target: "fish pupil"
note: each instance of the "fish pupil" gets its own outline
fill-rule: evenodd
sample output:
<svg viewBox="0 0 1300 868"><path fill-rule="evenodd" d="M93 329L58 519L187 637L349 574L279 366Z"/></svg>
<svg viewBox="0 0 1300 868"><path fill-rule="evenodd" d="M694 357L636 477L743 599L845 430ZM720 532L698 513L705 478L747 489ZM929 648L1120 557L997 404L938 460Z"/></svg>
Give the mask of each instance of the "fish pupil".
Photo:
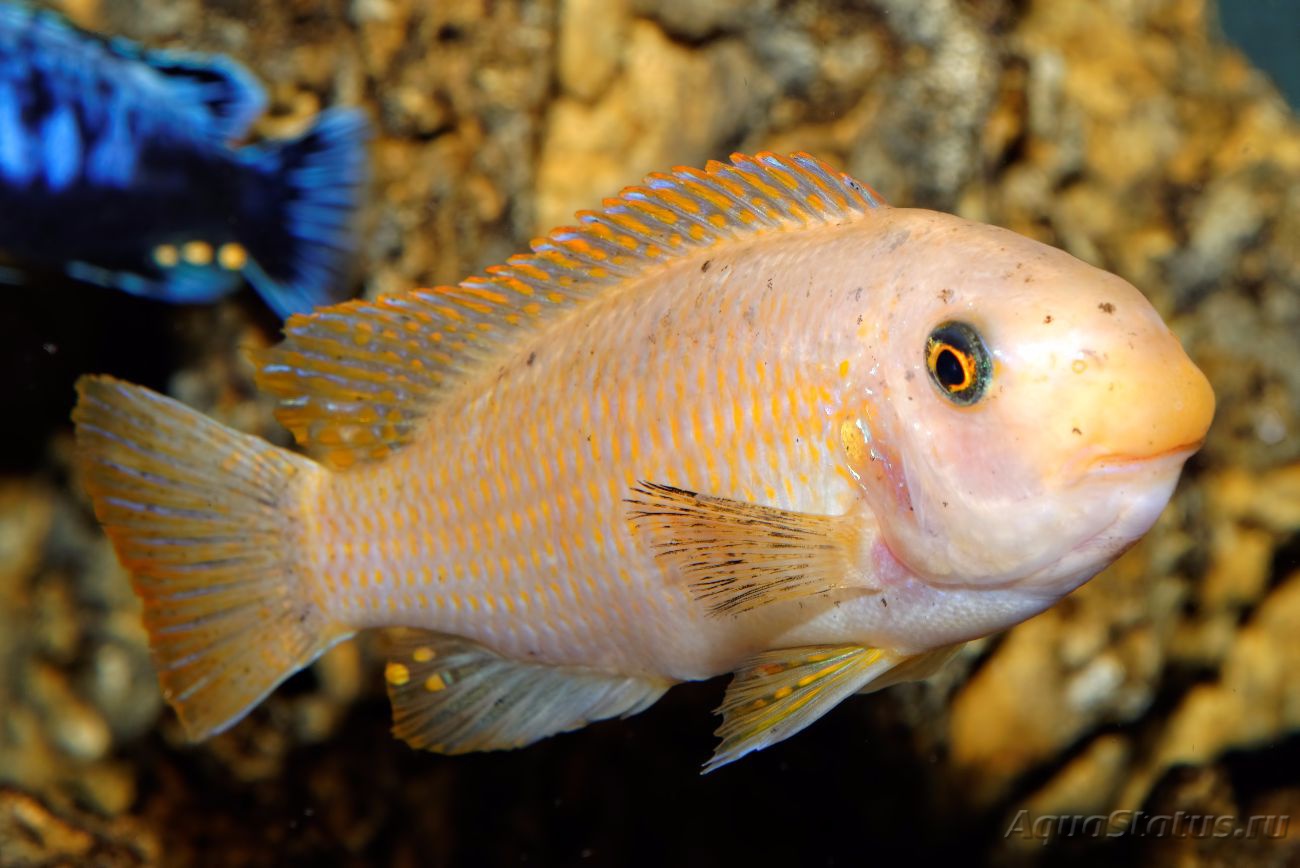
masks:
<svg viewBox="0 0 1300 868"><path fill-rule="evenodd" d="M943 386L954 391L963 387L967 378L962 364L957 354L953 349L946 347L939 352L936 362L936 375Z"/></svg>

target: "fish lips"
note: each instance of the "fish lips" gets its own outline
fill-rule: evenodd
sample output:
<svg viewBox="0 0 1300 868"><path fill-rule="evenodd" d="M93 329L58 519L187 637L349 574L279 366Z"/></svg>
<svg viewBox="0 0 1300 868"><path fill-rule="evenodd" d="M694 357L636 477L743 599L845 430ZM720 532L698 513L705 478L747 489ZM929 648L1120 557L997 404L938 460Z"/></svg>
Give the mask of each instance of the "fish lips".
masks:
<svg viewBox="0 0 1300 868"><path fill-rule="evenodd" d="M1085 472L1086 476L1112 476L1126 474L1138 474L1170 468L1179 468L1193 455L1200 450L1206 439L1202 438L1196 441L1178 445L1149 455L1133 455L1118 453L1106 454L1094 457L1086 463Z"/></svg>

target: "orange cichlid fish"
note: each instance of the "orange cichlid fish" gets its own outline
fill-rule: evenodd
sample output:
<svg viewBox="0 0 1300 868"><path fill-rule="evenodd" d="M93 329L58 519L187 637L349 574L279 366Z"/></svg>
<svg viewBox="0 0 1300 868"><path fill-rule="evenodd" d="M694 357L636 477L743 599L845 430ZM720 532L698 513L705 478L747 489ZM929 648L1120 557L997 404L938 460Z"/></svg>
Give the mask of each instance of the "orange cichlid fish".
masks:
<svg viewBox="0 0 1300 868"><path fill-rule="evenodd" d="M510 748L649 706L674 683L733 672L710 770L796 733L851 694L930 674L962 644L1039 614L1119 556L1151 527L1212 420L1211 387L1143 296L1125 281L1013 232L930 211L888 208L873 191L809 156L763 154L655 175L480 277L292 317L283 344L255 355L260 386L279 399L278 416L314 461L229 429L165 397L104 376L82 378L75 415L80 465L97 514L134 579L165 696L196 740L229 728L293 672L362 628L401 627L385 671L399 738L445 753Z"/></svg>

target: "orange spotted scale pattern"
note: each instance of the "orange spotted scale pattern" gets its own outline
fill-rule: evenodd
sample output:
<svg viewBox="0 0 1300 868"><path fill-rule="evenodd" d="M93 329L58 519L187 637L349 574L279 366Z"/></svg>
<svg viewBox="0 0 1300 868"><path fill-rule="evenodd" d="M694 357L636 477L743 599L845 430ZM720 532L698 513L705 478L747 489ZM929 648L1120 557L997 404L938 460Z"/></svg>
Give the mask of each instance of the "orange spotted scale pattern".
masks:
<svg viewBox="0 0 1300 868"><path fill-rule="evenodd" d="M662 567L635 537L622 505L637 480L666 480L723 497L810 512L841 512L851 495L843 478L810 478L809 468L826 466L839 434L826 419L846 378L846 349L827 345L818 333L815 308L787 287L809 279L801 254L809 239L791 228L861 216L880 204L871 191L806 157L761 156L649 178L597 212L579 213L580 227L556 230L527 254L458 285L343 305L288 323L288 341L263 356L260 385L285 396L279 418L324 461L340 469L368 462L317 487L307 508L313 565L340 621L361 627L399 624L478 636L502 654L558 664L602 660L618 672L669 672L678 678L697 677L735 650L681 624L708 617L680 584L663 582Z"/></svg>

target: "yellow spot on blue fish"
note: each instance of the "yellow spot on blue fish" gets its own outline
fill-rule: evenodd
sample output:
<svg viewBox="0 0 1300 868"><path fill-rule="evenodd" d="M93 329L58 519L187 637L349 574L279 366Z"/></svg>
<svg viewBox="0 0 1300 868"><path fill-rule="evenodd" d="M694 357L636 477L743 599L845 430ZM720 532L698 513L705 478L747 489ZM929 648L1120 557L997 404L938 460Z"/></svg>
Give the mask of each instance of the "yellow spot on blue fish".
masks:
<svg viewBox="0 0 1300 868"><path fill-rule="evenodd" d="M211 243L196 240L187 242L181 247L181 256L189 265L204 266L211 264L214 252Z"/></svg>
<svg viewBox="0 0 1300 868"><path fill-rule="evenodd" d="M170 268L176 266L179 262L179 251L173 244L162 244L155 247L153 254L153 258L156 264L163 268Z"/></svg>
<svg viewBox="0 0 1300 868"><path fill-rule="evenodd" d="M232 271L242 270L248 262L248 252L241 244L231 242L221 245L217 252L217 262L224 269Z"/></svg>

